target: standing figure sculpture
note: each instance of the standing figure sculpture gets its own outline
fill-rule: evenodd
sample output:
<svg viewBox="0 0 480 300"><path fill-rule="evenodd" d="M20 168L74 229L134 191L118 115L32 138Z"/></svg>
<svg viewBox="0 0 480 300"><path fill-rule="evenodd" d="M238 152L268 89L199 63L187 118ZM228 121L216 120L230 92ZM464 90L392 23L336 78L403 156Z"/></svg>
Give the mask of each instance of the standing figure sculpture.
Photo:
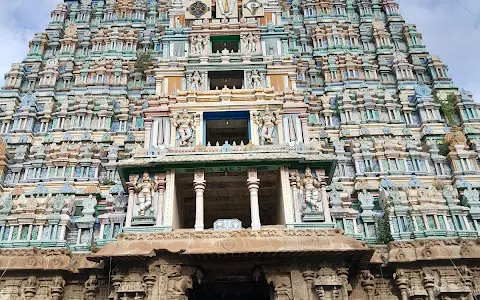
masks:
<svg viewBox="0 0 480 300"><path fill-rule="evenodd" d="M273 144L274 133L275 125L278 123L276 114L275 112L271 112L269 106L267 106L263 115L261 116L257 115L255 121L258 126L259 126L260 132L260 144L264 145L265 144Z"/></svg>
<svg viewBox="0 0 480 300"><path fill-rule="evenodd" d="M155 185L148 173L149 172L144 172L141 181L135 184L138 195L135 203L139 206L138 213L139 216L145 216L146 211L148 210L152 211L152 202L153 196L155 189Z"/></svg>
<svg viewBox="0 0 480 300"><path fill-rule="evenodd" d="M313 212L320 211L320 204L319 193L318 189L320 186L320 182L312 173L311 169L307 167L303 176L297 176L297 184L300 189L300 192L302 199L304 211L308 208Z"/></svg>
<svg viewBox="0 0 480 300"><path fill-rule="evenodd" d="M203 35L199 34L190 38L193 52L194 55L199 55L199 56L203 55L205 50L205 46L207 45L208 41L207 42L207 37L201 36Z"/></svg>
<svg viewBox="0 0 480 300"><path fill-rule="evenodd" d="M189 116L187 109L184 109L181 117L178 113L174 118L172 122L177 131L176 139L180 139L180 146L191 146L193 143L193 136L195 124L193 117Z"/></svg>
<svg viewBox="0 0 480 300"><path fill-rule="evenodd" d="M261 73L257 70L253 70L251 73L251 75L249 77L249 82L252 88L255 89L262 87L264 81L263 74L259 74Z"/></svg>
<svg viewBox="0 0 480 300"><path fill-rule="evenodd" d="M257 46L258 36L255 35L251 33L247 34L242 36L242 41L245 46L244 47L245 52L249 54L257 52Z"/></svg>
<svg viewBox="0 0 480 300"><path fill-rule="evenodd" d="M192 90L196 92L201 90L203 81L203 79L199 72L197 71L196 71L191 75L190 80L190 85Z"/></svg>

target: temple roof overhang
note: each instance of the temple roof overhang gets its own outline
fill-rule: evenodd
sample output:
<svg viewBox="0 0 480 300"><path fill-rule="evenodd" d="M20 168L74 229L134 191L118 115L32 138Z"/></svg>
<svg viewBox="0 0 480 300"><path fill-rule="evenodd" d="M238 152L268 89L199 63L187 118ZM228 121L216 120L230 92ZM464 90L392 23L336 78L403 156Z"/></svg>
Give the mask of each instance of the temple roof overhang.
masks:
<svg viewBox="0 0 480 300"><path fill-rule="evenodd" d="M248 229L229 231L217 231L213 230L195 231L191 229L183 229L170 232L142 233L138 234L126 233L119 235L118 241L107 244L88 258L92 261L100 261L104 259L135 260L170 254L188 258L200 258L204 259L219 258L256 258L260 257L275 258L309 257L316 256L328 260L344 260L367 265L375 251L363 243L351 237L345 236L341 230L335 229L322 230L318 229L287 229L282 226L265 226L260 230L252 230Z"/></svg>
<svg viewBox="0 0 480 300"><path fill-rule="evenodd" d="M251 145L241 146L235 146L202 146L181 148L161 149L150 155L143 149L139 148L134 150L135 152L131 159L124 160L119 162L117 169L124 185L130 174L138 174L146 171L159 172L171 169L175 169L179 172L193 172L195 168L240 167L254 167L267 170L278 169L282 166L292 168L303 168L306 166L323 169L328 177L332 177L336 161L336 157L334 155L322 153L321 149L314 146L306 146L300 147L280 145L262 146L255 146Z"/></svg>

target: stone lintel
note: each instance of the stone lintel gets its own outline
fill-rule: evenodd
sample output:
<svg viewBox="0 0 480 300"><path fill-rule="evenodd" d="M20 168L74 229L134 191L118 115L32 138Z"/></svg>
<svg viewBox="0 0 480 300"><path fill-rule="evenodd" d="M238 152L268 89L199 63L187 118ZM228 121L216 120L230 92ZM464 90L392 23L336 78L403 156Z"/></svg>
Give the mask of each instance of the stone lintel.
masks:
<svg viewBox="0 0 480 300"><path fill-rule="evenodd" d="M369 262L373 251L365 244L350 237L344 236L342 230L296 229L292 230L279 226L272 226L267 228L263 227L259 230L252 230L216 231L212 230L196 231L190 229L186 230L176 230L172 232L164 232L133 234L122 234L118 236L118 241L107 244L97 252L89 257L90 260L97 261L111 257L123 258L142 257L154 257L158 251L169 252L189 256L228 255L245 255L285 254L294 256L298 253L322 254L357 255L364 261Z"/></svg>

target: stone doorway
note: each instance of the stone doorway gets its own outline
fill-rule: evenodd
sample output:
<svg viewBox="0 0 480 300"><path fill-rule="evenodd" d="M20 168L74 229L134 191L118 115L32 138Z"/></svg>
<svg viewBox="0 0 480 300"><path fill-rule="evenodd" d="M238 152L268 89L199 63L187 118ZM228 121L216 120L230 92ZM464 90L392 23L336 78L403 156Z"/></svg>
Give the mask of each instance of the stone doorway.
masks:
<svg viewBox="0 0 480 300"><path fill-rule="evenodd" d="M223 167L224 172L206 172L205 177L206 185L204 193L204 225L206 229L210 229L214 227L215 221L221 219L239 219L242 223L242 228L247 228L251 227L251 211L249 190L247 184L247 171L239 171L234 168ZM260 180L260 187L258 192L260 221L262 226L283 224L279 207L280 205L281 193L280 172L276 170L272 171L258 171L258 177ZM176 178L176 189L177 207L180 228L194 228L196 213L195 191L192 186L193 178L193 174L188 173L178 174Z"/></svg>
<svg viewBox="0 0 480 300"><path fill-rule="evenodd" d="M200 284L196 283L193 287L189 294L188 300L269 300L273 299L273 294L270 286L266 283L265 279L257 281L249 280L248 278L238 277L228 277L226 278L218 278L213 282L208 282Z"/></svg>

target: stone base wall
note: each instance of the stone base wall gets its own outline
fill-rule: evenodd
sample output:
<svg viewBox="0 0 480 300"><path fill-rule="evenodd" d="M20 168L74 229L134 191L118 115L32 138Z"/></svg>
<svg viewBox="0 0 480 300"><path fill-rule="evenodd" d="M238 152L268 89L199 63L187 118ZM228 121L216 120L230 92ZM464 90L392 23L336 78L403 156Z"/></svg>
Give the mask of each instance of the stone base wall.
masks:
<svg viewBox="0 0 480 300"><path fill-rule="evenodd" d="M480 295L480 262L461 260L432 260L423 262L391 263L383 264L371 263L363 266L360 261L347 262L336 258L338 254L333 252L322 257L313 257L305 258L290 256L282 258L260 259L253 256L233 258L188 258L166 254L149 258L137 257L127 261L115 258L97 263L88 262L85 255L62 253L37 253L36 258L40 259L40 255L46 257L48 262L63 261L59 264L47 264L25 267L24 261L34 261L25 251L17 255L27 255L27 260L18 259L14 252L9 253L12 268L5 270L4 266L5 250L0 259L4 273L0 280L0 299L27 299L104 300L108 299L121 300L187 300L189 292L197 282L208 281L211 277L233 274L231 266L239 265L252 280L265 280L272 292L273 299L284 300L340 300L357 299L368 300L447 299L472 300Z"/></svg>

